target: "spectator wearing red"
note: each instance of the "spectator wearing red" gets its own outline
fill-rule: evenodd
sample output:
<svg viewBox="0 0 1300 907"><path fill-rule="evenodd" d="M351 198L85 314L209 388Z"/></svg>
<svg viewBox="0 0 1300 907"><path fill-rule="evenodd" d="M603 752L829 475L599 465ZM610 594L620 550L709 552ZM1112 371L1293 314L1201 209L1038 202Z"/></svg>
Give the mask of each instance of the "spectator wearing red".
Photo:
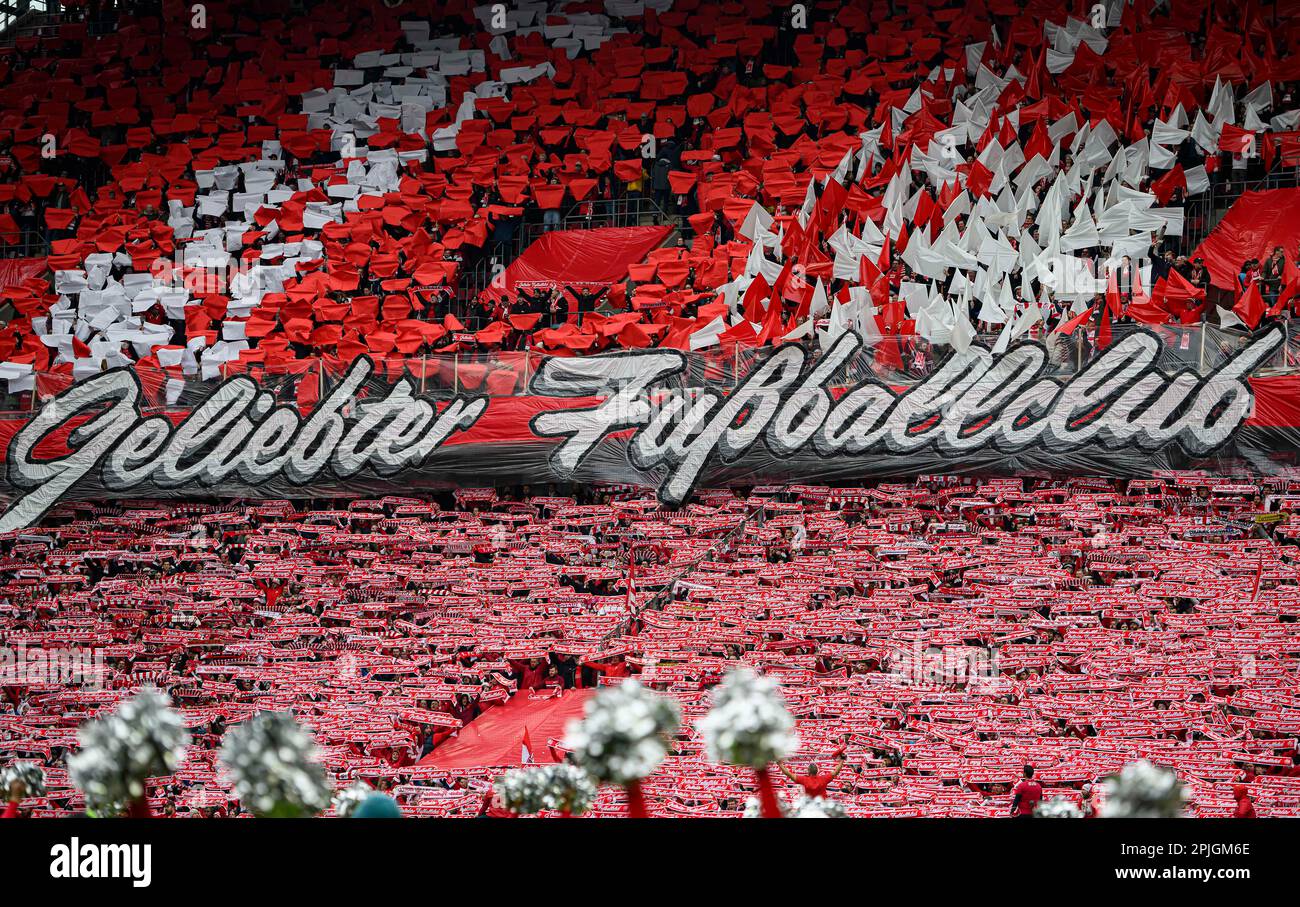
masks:
<svg viewBox="0 0 1300 907"><path fill-rule="evenodd" d="M1238 783L1233 785L1232 791L1236 804L1233 814L1233 818L1256 818L1254 806L1249 794L1249 786L1244 783Z"/></svg>
<svg viewBox="0 0 1300 907"><path fill-rule="evenodd" d="M631 676L631 670L624 659L620 656L612 656L610 660L589 658L583 660L582 665L606 676L612 678L623 678Z"/></svg>
<svg viewBox="0 0 1300 907"><path fill-rule="evenodd" d="M1035 809L1042 799L1043 795L1041 784L1033 779L1035 769L1032 765L1025 765L1023 772L1024 777L1013 790L1011 810L1013 817L1032 817Z"/></svg>
<svg viewBox="0 0 1300 907"><path fill-rule="evenodd" d="M267 609L274 609L282 590L280 585L272 582L259 581L255 581L255 587L263 593L265 598L265 605Z"/></svg>
<svg viewBox="0 0 1300 907"><path fill-rule="evenodd" d="M543 677L537 689L551 689L562 692L565 687L564 680L556 667L552 664L544 664L542 669L543 671Z"/></svg>
<svg viewBox="0 0 1300 907"><path fill-rule="evenodd" d="M516 660L509 661L516 672L519 690L528 690L539 689L543 687L546 674L545 667L541 659L533 657L522 663Z"/></svg>
<svg viewBox="0 0 1300 907"><path fill-rule="evenodd" d="M835 757L837 765L831 773L822 773L816 763L810 763L807 767L807 772L803 775L795 775L784 762L779 764L782 773L790 780L800 785L808 797L824 797L828 787L843 770L846 764L846 758L842 746L836 753Z"/></svg>
<svg viewBox="0 0 1300 907"><path fill-rule="evenodd" d="M456 697L449 713L464 725L473 720L481 711L480 707L466 694L460 693Z"/></svg>

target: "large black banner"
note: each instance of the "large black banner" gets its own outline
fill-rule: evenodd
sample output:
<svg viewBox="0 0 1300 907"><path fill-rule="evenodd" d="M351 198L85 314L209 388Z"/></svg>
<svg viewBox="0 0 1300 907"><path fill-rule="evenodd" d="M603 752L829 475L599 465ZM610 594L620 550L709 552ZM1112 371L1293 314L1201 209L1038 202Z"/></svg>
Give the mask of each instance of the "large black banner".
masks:
<svg viewBox="0 0 1300 907"><path fill-rule="evenodd" d="M466 392L425 396L411 377L380 381L370 359L358 359L307 413L245 374L227 379L186 412L150 412L144 405L140 378L131 368L107 371L71 385L6 435L6 507L0 532L29 527L61 500L161 496L295 497L406 492L439 486L563 482L633 483L655 488L665 506L681 505L699 485L853 480L929 473L1048 472L1142 476L1156 469L1199 468L1215 472L1275 472L1291 465L1296 431L1274 419L1253 420L1261 366L1274 360L1287 339L1276 326L1245 339L1206 367L1168 357L1167 338L1151 330L1131 330L1085 359L1063 355L1058 343L1022 342L996 354L981 345L936 359L922 378L887 380L871 367L862 337L847 331L820 354L794 343L751 354L743 372L720 381L696 354L654 349L577 358L547 358L531 374L526 393L496 397Z"/></svg>

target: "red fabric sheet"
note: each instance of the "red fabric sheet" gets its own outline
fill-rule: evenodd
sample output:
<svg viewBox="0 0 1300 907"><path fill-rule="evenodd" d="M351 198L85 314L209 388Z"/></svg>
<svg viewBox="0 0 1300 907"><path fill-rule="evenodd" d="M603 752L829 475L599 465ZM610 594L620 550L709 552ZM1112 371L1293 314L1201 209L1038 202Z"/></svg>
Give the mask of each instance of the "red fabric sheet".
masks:
<svg viewBox="0 0 1300 907"><path fill-rule="evenodd" d="M0 288L4 288L18 285L30 277L38 276L45 271L47 266L45 258L6 258L0 259Z"/></svg>
<svg viewBox="0 0 1300 907"><path fill-rule="evenodd" d="M549 737L562 738L569 720L582 717L586 701L596 691L588 689L570 689L557 698L531 700L527 692L519 693L504 705L489 709L420 761L420 765L444 769L460 769L520 765L523 734L526 726L533 746L533 761L544 763L555 762L546 743Z"/></svg>
<svg viewBox="0 0 1300 907"><path fill-rule="evenodd" d="M1300 189L1279 189L1259 192L1248 191L1229 209L1220 223L1197 248L1191 258L1203 257L1213 285L1235 293L1237 289L1237 276L1244 261L1251 258L1265 259L1275 246L1281 245L1289 258L1294 255L1300 238Z"/></svg>
<svg viewBox="0 0 1300 907"><path fill-rule="evenodd" d="M630 265L641 262L650 251L658 247L672 231L671 226L649 226L645 227L605 228L549 232L532 244L503 272L499 287L496 282L480 294L479 301L489 306L504 295L512 296L518 283L538 282L565 285L582 283L611 284L626 279Z"/></svg>
<svg viewBox="0 0 1300 907"><path fill-rule="evenodd" d="M1266 377L1249 379L1256 396L1254 412L1247 421L1248 425L1266 428L1294 428L1300 425L1300 375L1278 375Z"/></svg>

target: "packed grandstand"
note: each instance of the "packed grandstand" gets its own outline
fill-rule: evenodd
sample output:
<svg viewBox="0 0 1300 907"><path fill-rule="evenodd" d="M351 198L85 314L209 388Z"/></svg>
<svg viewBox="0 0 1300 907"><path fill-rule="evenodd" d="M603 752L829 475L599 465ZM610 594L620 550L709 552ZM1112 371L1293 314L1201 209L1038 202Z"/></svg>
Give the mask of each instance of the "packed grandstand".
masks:
<svg viewBox="0 0 1300 907"><path fill-rule="evenodd" d="M0 756L10 815L829 816L1300 816L1300 551L1289 515L1300 503L1300 349L1288 326L1300 303L1300 17L1288 2L935 0L788 3L627 0L466 4L40 0L0 10L0 432L6 467L0 523Z"/></svg>

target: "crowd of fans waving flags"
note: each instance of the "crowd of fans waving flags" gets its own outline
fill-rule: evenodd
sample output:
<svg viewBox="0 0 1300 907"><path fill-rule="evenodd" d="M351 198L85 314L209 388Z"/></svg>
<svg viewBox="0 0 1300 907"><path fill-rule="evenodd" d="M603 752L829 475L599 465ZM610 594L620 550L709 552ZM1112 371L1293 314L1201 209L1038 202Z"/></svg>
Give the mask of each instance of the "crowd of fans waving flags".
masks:
<svg viewBox="0 0 1300 907"><path fill-rule="evenodd" d="M0 184L0 210L40 207L51 248L44 270L2 290L18 313L0 333L0 371L12 390L57 390L68 380L131 363L174 402L184 384L254 368L288 374L369 354L400 374L433 353L524 348L560 355L651 345L704 350L795 341L825 344L850 327L874 343L886 368L909 338L963 352L983 333L1000 349L1023 337L1090 330L1104 346L1111 321L1258 323L1289 308L1300 284L1288 249L1284 289L1207 309L1208 280L1163 260L1185 231L1183 202L1205 191L1234 157L1270 172L1295 152L1300 96L1293 94L1295 25L1268 28L1258 3L1110 1L1083 13L1054 2L812 4L789 10L754 3L634 2L461 6L433 25L399 9L323 10L282 20L212 6L198 30L187 5L167 0L161 14L124 12L107 35L66 23L55 38L23 38L0 62L7 86L0 135L13 166ZM581 320L574 299L540 312L519 292L489 292L457 315L450 306L465 267L486 257L526 214L634 194L652 195L681 219L678 243L654 251ZM0 243L28 232L13 214L0 213Z"/></svg>
<svg viewBox="0 0 1300 907"><path fill-rule="evenodd" d="M1266 174L1294 165L1300 146L1300 19L1272 27L1259 2L1111 0L1078 10L1056 0L771 4L672 0L449 5L435 23L382 3L299 10L275 0L249 11L169 0L117 4L0 52L0 246L48 243L49 252L0 289L14 314L0 331L0 374L11 392L48 396L108 368L131 367L162 402L177 403L187 385L247 371L302 376L372 356L389 377L427 371L429 356L482 350L567 355L656 346L709 353L792 342L826 346L851 329L870 343L880 369L898 367L910 342L956 352L1087 332L1103 348L1115 322L1257 326L1294 308L1300 275L1290 250L1226 288L1183 252L1188 203L1239 169ZM1287 473L1249 481L1175 472L1141 480L925 478L852 487L706 490L674 512L637 489L460 490L434 497L313 501L61 503L34 529L0 534L0 625L10 646L104 652L73 684L2 668L5 815L501 816L1220 815L1300 815L1300 704L1289 681L1300 601L1293 512L1300 490ZM465 304L463 282L530 218L640 196L673 217L677 238L629 266L627 281L571 292L494 284ZM486 710L596 688L564 735L527 744L546 764L443 770L425 762ZM631 589L632 548L650 541L655 552ZM313 381L300 382L298 404L316 403Z"/></svg>
<svg viewBox="0 0 1300 907"><path fill-rule="evenodd" d="M650 818L640 785L668 754L668 737L679 725L679 708L670 698L644 690L634 678L604 689L588 706L586 717L572 726L564 744L572 746L576 761L508 771L497 779L485 813L500 818L524 815L579 816L592 809L600 782L618 782L626 788L629 818ZM360 781L332 792L314 742L288 712L260 711L230 734L220 753L239 798L253 816L263 818L307 818L329 808L339 818L401 818L397 802ZM89 813L101 816L153 817L145 795L150 777L176 770L190 738L164 695L147 688L124 702L114 713L84 725L79 734L83 746L69 761L70 774L84 792ZM754 768L760 794L746 802L745 817L844 818L844 806L823 796L804 796L784 805L771 786L768 767L795 750L794 719L780 699L776 684L742 669L726 676L714 695L714 705L700 724L713 759ZM1106 781L1108 817L1176 818L1182 815L1185 793L1174 772L1139 760ZM45 772L35 762L15 762L0 774L9 802L4 818L14 818L24 797L45 795ZM1086 813L1067 797L1041 801L1041 787L1033 811L1019 814L1051 818L1081 818ZM816 782L816 773L799 780Z"/></svg>
<svg viewBox="0 0 1300 907"><path fill-rule="evenodd" d="M343 509L280 502L60 504L39 528L0 535L0 625L10 649L31 654L0 666L4 784L13 815L264 816L367 813L436 817L526 813L657 816L827 815L991 817L1045 810L1092 815L1110 801L1104 783L1142 761L1188 815L1300 815L1300 704L1290 683L1300 596L1292 511L1300 500L1294 478L1272 477L1252 483L1174 472L1148 481L927 478L855 488L804 486L702 491L697 503L667 512L644 490L602 486L576 497L540 489L519 495L464 488L438 502L397 497L356 500ZM497 709L565 703L586 717L566 731L526 733L511 754L448 764L439 756ZM78 652L103 653L65 677Z"/></svg>

